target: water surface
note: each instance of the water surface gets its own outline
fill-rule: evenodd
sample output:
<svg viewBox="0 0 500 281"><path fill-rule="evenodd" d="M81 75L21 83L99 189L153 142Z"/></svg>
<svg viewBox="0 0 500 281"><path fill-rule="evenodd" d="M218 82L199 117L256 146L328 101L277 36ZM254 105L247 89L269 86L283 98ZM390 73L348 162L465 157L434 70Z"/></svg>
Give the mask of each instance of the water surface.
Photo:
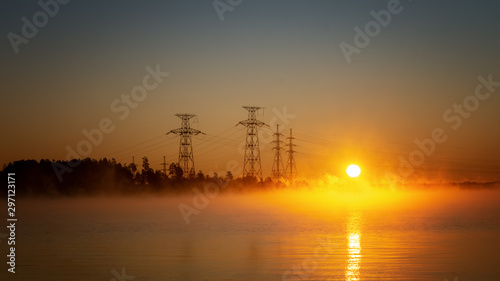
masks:
<svg viewBox="0 0 500 281"><path fill-rule="evenodd" d="M192 206L192 196L176 197L145 197L58 199L20 199L18 204L17 261L15 280L151 280L356 280L363 281L386 280L421 280L438 281L458 279L479 281L500 280L500 193L496 191L454 191L430 191L406 192L395 195L341 195L326 192L280 192L269 194L220 195L210 200L209 205L190 217L190 223L186 224L178 208L180 202ZM5 269L0 276L12 277ZM6 242L0 244L6 253ZM119 275L125 272L128 279Z"/></svg>

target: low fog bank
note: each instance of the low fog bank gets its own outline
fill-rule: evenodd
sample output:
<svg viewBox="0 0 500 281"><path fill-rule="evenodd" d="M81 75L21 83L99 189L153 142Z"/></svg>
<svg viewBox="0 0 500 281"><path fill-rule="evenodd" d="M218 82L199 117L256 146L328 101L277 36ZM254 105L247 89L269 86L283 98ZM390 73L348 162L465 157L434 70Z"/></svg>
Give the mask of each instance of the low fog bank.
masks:
<svg viewBox="0 0 500 281"><path fill-rule="evenodd" d="M206 190L193 188L189 193L161 196L145 193L132 196L59 197L23 198L15 201L19 209L18 217L35 222L44 217L49 221L79 221L84 218L94 218L98 220L105 220L113 223L135 221L168 221L181 225L190 225L200 223L209 218L215 220L238 220L242 218L251 218L255 215L269 217L287 215L282 219L301 219L304 215L327 219L333 215L347 215L353 211L367 211L366 214L394 214L408 212L416 212L421 215L428 214L452 214L459 217L473 217L479 212L500 218L500 189L469 190L444 188L433 190L368 190L352 192L303 188L259 191L241 193L219 192L215 189Z"/></svg>
<svg viewBox="0 0 500 281"><path fill-rule="evenodd" d="M333 191L341 193L354 194L361 192L405 190L476 189L489 189L500 190L500 182L496 181L479 183L475 182L448 183L412 183L382 180L376 182L372 179L340 177L328 174L316 179L297 179L290 181L285 179L275 180L268 178L264 180L259 180L253 177L234 177L230 171L223 176L215 174L211 175L205 175L200 171L196 174L186 178L177 164L171 164L166 174L149 168L148 160L144 158L143 168L141 172L133 165L125 166L113 160L103 159L99 160L85 159L79 161L77 167L68 168L69 162L43 160L39 161L31 160L23 160L10 163L0 173L1 178L6 178L8 173L15 173L16 183L16 196L27 197L35 197L128 196L148 195L157 196L179 196L184 194L188 195L198 192L210 192L219 194L270 192L289 190L296 192L303 191ZM6 197L8 193L2 193L1 197Z"/></svg>

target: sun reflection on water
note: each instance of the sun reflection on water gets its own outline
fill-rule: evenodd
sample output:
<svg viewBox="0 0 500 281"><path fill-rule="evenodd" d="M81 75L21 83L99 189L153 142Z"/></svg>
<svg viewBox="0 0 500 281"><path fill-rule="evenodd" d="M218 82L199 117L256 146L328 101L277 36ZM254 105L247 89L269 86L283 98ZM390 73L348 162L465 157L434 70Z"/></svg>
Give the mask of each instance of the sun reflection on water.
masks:
<svg viewBox="0 0 500 281"><path fill-rule="evenodd" d="M345 281L360 281L359 274L362 255L361 252L361 226L360 228L361 220L361 213L353 213L350 217L347 223L348 253L348 258L346 267L345 272Z"/></svg>

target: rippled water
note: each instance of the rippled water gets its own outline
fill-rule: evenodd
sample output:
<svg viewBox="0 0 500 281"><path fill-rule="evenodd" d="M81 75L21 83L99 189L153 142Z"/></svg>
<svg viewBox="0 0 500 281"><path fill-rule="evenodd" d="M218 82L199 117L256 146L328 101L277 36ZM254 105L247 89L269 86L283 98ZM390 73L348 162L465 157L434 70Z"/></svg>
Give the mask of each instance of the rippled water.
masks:
<svg viewBox="0 0 500 281"><path fill-rule="evenodd" d="M59 199L55 200L20 200L17 207L16 273L13 280L248 280L433 280L500 280L500 193L495 191L449 191L440 193L426 192L394 197L386 201L382 197L374 199L375 204L363 202L348 204L345 198L328 199L332 194L321 193L305 196L289 193L228 195L215 198L186 224L178 208L179 203L191 204L192 196L170 198L163 197ZM5 265L0 277L12 277ZM6 253L6 244L3 240L0 247ZM356 202L356 195L348 199Z"/></svg>

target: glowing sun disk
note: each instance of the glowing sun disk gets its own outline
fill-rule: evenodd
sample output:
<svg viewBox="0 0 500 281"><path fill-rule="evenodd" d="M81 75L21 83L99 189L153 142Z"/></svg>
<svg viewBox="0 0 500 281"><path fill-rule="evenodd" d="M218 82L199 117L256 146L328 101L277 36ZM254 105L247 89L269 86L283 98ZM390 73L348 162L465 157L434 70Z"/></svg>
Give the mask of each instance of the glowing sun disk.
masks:
<svg viewBox="0 0 500 281"><path fill-rule="evenodd" d="M358 177L360 175L361 171L360 167L358 165L352 164L347 167L346 172L349 177Z"/></svg>

